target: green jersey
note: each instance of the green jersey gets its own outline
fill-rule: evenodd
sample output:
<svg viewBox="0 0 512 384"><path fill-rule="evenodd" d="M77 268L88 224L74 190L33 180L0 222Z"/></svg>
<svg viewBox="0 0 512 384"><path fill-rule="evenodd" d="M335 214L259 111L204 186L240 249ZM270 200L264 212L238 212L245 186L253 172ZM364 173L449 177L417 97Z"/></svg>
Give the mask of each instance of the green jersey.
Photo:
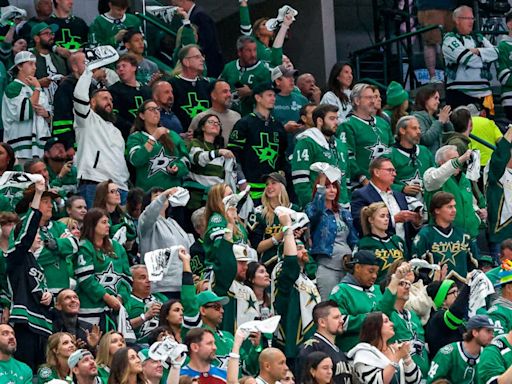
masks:
<svg viewBox="0 0 512 384"><path fill-rule="evenodd" d="M443 231L437 226L432 224L428 224L421 229L414 239L411 253L413 258L418 258L426 260L432 264L447 265L448 269L447 279L453 278L460 281L465 282L466 275L471 270L478 267L478 251L476 241L468 234L458 227L450 227L447 231Z"/></svg>
<svg viewBox="0 0 512 384"><path fill-rule="evenodd" d="M113 252L109 254L97 249L89 240L83 240L80 244L80 248L77 256L73 258L74 271L77 282L76 292L80 299L80 317L89 322L97 324L102 313L106 311L107 307L102 297L107 293L116 296L120 295L126 304L131 290L131 274L129 268L129 263L127 255L123 247L115 241L112 241Z"/></svg>
<svg viewBox="0 0 512 384"><path fill-rule="evenodd" d="M156 292L143 299L136 296L132 293L125 304L129 319L133 319L138 317L143 314L148 310L152 303L158 303L162 304L168 301L168 298L163 294ZM159 317L157 314L154 318L147 319L138 327L133 329L137 339L137 343L141 344L148 343L148 337L151 331L157 327L159 323Z"/></svg>
<svg viewBox="0 0 512 384"><path fill-rule="evenodd" d="M37 373L37 384L43 384L52 380L62 380L59 376L57 371L56 370L49 367L49 366L44 365L39 368L39 369ZM73 380L70 373L70 375L66 376L64 380L70 384L73 383Z"/></svg>
<svg viewBox="0 0 512 384"><path fill-rule="evenodd" d="M377 283L379 283L386 278L389 267L396 261L402 259L408 259L405 242L399 236L395 235L388 236L385 238L381 238L376 235L371 235L360 238L354 250L355 253L359 250L369 250L374 252L376 257L382 261L382 265L378 272Z"/></svg>
<svg viewBox="0 0 512 384"><path fill-rule="evenodd" d="M369 178L369 165L371 161L380 156L390 152L390 148L394 141L392 132L388 123L380 117L374 117L369 121L360 118L355 115L351 115L349 119L341 124L338 128L336 136L341 138L345 137L348 148L349 161L350 167L350 175L357 184L362 176Z"/></svg>
<svg viewBox="0 0 512 384"><path fill-rule="evenodd" d="M401 148L396 144L391 147L391 153L383 155L391 160L397 172L392 188L393 189L401 192L406 185L419 185L423 188L423 175L427 169L435 166L434 159L429 149L422 145L416 145L410 152L403 148Z"/></svg>
<svg viewBox="0 0 512 384"><path fill-rule="evenodd" d="M0 361L0 384L31 384L33 375L30 367L24 363L17 360L11 357L7 360Z"/></svg>
<svg viewBox="0 0 512 384"><path fill-rule="evenodd" d="M498 54L497 77L501 84L502 100L502 106L512 106L512 79L511 75L512 61L512 37L508 36L503 36L501 41L498 45L497 50L498 50Z"/></svg>
<svg viewBox="0 0 512 384"><path fill-rule="evenodd" d="M299 204L304 207L311 201L312 197L313 185L318 175L317 172L310 170L310 166L314 163L319 162L324 162L337 167L341 172L340 191L339 202L347 205L350 201L348 190L348 184L350 181L350 172L348 164L349 160L347 146L344 134L339 138L333 137L328 141L318 128L310 128L297 136L297 142L294 149L291 162L293 185L299 201Z"/></svg>
<svg viewBox="0 0 512 384"><path fill-rule="evenodd" d="M487 311L488 316L492 319L496 327L495 332L496 335L503 334L507 334L512 328L512 302L502 297L500 297L493 302L491 307Z"/></svg>
<svg viewBox="0 0 512 384"><path fill-rule="evenodd" d="M229 84L233 93L241 86L246 85L251 89L257 84L271 81L271 76L269 68L264 62L258 61L253 65L249 67L241 67L239 60L233 60L225 65L220 77ZM254 105L254 99L251 95L237 101L235 100L232 108L240 112L242 116L247 115L252 112Z"/></svg>
<svg viewBox="0 0 512 384"><path fill-rule="evenodd" d="M126 146L129 154L128 158L131 164L135 167L136 175L136 180L135 185L147 191L151 188L157 186L166 189L182 185L182 179L188 172L188 151L185 143L178 134L170 129L168 135L174 146L172 153L158 141L154 144L150 153L145 146L146 142L150 139L149 134L143 131L135 132L129 135ZM172 173L171 169L173 166L177 166L177 171Z"/></svg>
<svg viewBox="0 0 512 384"><path fill-rule="evenodd" d="M68 261L72 256L78 252L79 243L77 238L72 235L65 224L57 221L50 221L47 226L41 226L39 232L44 245L37 260L44 272L46 279L49 291L56 295L61 289L69 288L70 278L69 270L70 270Z"/></svg>
<svg viewBox="0 0 512 384"><path fill-rule="evenodd" d="M440 379L447 379L450 383L465 384L472 384L477 382L477 375L480 352L477 356L473 356L464 350L463 342L459 341L446 345L438 351L431 363L427 378L427 384L431 384Z"/></svg>
<svg viewBox="0 0 512 384"><path fill-rule="evenodd" d="M276 333L276 341L278 346L283 349L287 358L296 358L299 351L299 345L312 337L316 330L313 320L313 307L322 300L315 283L305 273L298 264L297 257L293 256L285 256L283 261L277 264L272 273L272 303L275 314L281 316L281 320Z"/></svg>
<svg viewBox="0 0 512 384"><path fill-rule="evenodd" d="M379 284L366 289L357 284L356 280L349 273L332 291L329 299L334 301L338 304L341 314L346 316L344 326L345 330L341 336L337 338L336 343L342 351L348 351L354 347L359 341L359 335L360 329L368 313L380 310L389 316L394 310L394 306L396 298L387 288L382 295Z"/></svg>
<svg viewBox="0 0 512 384"><path fill-rule="evenodd" d="M61 197L65 197L71 194L77 194L77 170L76 166L72 165L70 170L65 176L61 178L58 174L53 171L50 166L47 166L49 177L50 183L49 181L50 187L56 189Z"/></svg>
<svg viewBox="0 0 512 384"><path fill-rule="evenodd" d="M512 346L507 339L506 335L496 337L488 346L486 346L480 356L480 360L478 365L477 378L477 384L498 384L498 377L505 373L512 364Z"/></svg>
<svg viewBox="0 0 512 384"><path fill-rule="evenodd" d="M96 17L91 24L89 28L89 44L92 46L111 45L118 50L124 48L122 40L116 41L115 37L118 32L122 30L132 29L141 31L142 33L140 20L134 15L126 13L121 19L113 19L107 14L103 14Z"/></svg>
<svg viewBox="0 0 512 384"><path fill-rule="evenodd" d="M425 343L425 332L419 317L414 311L404 310L400 312L396 310L391 313L390 320L393 322L395 335L389 342L401 342L410 341L411 345L411 357L422 372L423 377L426 377L429 369L429 362L428 355Z"/></svg>

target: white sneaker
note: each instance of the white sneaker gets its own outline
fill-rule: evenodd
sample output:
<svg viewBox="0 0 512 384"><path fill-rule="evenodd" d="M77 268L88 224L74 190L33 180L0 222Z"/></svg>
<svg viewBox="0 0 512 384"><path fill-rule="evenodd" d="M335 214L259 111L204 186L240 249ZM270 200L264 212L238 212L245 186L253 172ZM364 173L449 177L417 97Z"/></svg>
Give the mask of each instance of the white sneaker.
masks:
<svg viewBox="0 0 512 384"><path fill-rule="evenodd" d="M92 49L85 49L84 51L86 58L86 63L87 69L91 71L98 68L103 67L115 62L119 59L119 55L117 51L113 47L109 45L99 46Z"/></svg>
<svg viewBox="0 0 512 384"><path fill-rule="evenodd" d="M146 6L146 11L153 16L157 17L170 24L172 21L177 12L178 7L172 6Z"/></svg>
<svg viewBox="0 0 512 384"><path fill-rule="evenodd" d="M27 14L27 12L23 9L11 5L8 6L0 8L0 24L4 25L8 22L6 21L12 20L16 18L26 18Z"/></svg>

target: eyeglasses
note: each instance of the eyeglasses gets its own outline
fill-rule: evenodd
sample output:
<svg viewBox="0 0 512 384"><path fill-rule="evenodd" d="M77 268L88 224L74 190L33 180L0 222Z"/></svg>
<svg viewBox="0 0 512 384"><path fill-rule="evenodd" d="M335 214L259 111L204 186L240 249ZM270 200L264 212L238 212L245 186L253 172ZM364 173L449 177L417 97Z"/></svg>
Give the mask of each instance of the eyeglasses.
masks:
<svg viewBox="0 0 512 384"><path fill-rule="evenodd" d="M39 33L39 35L54 35L54 32L50 31L47 31Z"/></svg>
<svg viewBox="0 0 512 384"><path fill-rule="evenodd" d="M148 107L143 111L149 111L154 112L159 111L160 113L161 109L160 107Z"/></svg>
<svg viewBox="0 0 512 384"><path fill-rule="evenodd" d="M211 308L217 311L220 311L222 307L222 305L218 303L213 303L215 304L210 304L203 306L206 308Z"/></svg>
<svg viewBox="0 0 512 384"><path fill-rule="evenodd" d="M119 189L113 189L109 190L109 193L113 194L117 194L121 192L120 191Z"/></svg>
<svg viewBox="0 0 512 384"><path fill-rule="evenodd" d="M187 56L183 58L185 59L202 59L205 57L201 54L197 54L198 55Z"/></svg>
<svg viewBox="0 0 512 384"><path fill-rule="evenodd" d="M459 290L457 289L455 289L447 293L447 296L452 295L456 295L456 297L459 293Z"/></svg>
<svg viewBox="0 0 512 384"><path fill-rule="evenodd" d="M386 171L390 173L395 173L396 175L396 169L394 168L380 168L380 170L382 170Z"/></svg>
<svg viewBox="0 0 512 384"><path fill-rule="evenodd" d="M207 120L206 123L211 124L215 126L222 127L222 125L219 121L213 120Z"/></svg>
<svg viewBox="0 0 512 384"><path fill-rule="evenodd" d="M371 100L375 100L377 97L374 95L364 95L366 96L361 96L361 98L365 98Z"/></svg>

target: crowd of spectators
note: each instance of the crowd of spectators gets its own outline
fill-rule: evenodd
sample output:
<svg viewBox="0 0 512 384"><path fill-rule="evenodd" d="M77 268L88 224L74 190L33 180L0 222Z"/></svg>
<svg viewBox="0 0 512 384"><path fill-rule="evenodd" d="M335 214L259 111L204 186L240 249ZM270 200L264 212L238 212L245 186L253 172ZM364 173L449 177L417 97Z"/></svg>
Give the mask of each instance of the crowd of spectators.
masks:
<svg viewBox="0 0 512 384"><path fill-rule="evenodd" d="M214 21L195 0L175 0L158 11L174 18L175 44L169 44L169 35L147 40L139 18L130 12L128 0L98 1L99 14L90 25L73 14L73 0L35 0L35 16L25 21L24 11L11 6L1 8L4 38L0 46L0 78L5 79L1 109L3 139L0 145L0 383L155 384L269 384L512 383L512 126L502 130L493 121L497 111L490 86L492 64L496 66L505 116L511 120L512 14L505 17L510 33L496 47L474 29L474 16L471 7L418 2L420 23L444 23L447 33L425 35L425 59L431 79L414 97L396 80L382 88L355 79L349 62L335 63L325 85L311 73L301 73L284 53L289 31L300 14L288 5L279 9L277 18L252 20L247 0L240 0L240 36L236 40L236 60L224 62ZM446 64L444 86L436 77L435 58L440 51Z"/></svg>

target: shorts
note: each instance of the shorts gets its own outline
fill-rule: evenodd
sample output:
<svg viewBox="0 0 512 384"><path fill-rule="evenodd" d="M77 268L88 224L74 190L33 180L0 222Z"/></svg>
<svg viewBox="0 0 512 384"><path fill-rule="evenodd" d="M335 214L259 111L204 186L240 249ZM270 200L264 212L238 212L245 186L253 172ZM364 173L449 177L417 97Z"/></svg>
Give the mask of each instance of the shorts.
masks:
<svg viewBox="0 0 512 384"><path fill-rule="evenodd" d="M438 25L442 25L444 29L444 32L450 32L454 27L454 22L452 18L452 12L448 10L430 9L432 10L422 10L418 11L418 20L421 26L425 26L433 24ZM441 43L442 39L441 31L439 29L435 29L424 33L422 36L424 44L429 45L436 45Z"/></svg>

